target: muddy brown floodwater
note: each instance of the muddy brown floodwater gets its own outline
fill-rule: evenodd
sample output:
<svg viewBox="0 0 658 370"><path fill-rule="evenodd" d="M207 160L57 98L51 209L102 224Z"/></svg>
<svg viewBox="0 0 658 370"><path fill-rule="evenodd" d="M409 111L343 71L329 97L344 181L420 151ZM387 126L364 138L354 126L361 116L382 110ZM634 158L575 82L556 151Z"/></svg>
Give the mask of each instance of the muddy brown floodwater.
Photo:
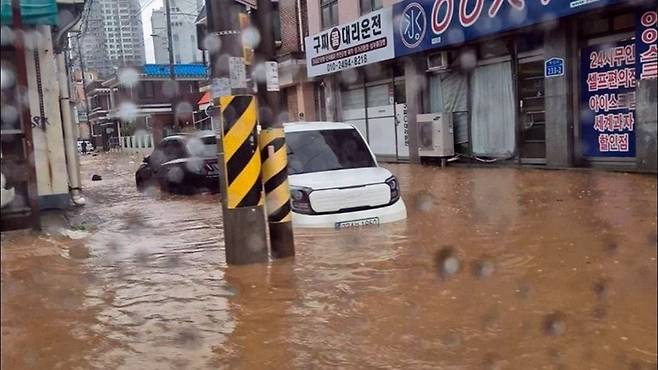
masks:
<svg viewBox="0 0 658 370"><path fill-rule="evenodd" d="M512 169L433 168L410 165L387 165L400 179L410 218L405 222L358 230L295 231L297 257L262 265L229 267L225 264L220 205L216 196L161 196L157 190L142 194L135 191L133 175L142 157L110 154L82 159L87 206L67 213L70 229L88 231L86 238L71 239L52 226L42 233L20 232L2 233L2 369L326 369L332 368L427 369L656 369L656 176L619 173ZM88 181L95 172L104 178L98 182Z"/></svg>

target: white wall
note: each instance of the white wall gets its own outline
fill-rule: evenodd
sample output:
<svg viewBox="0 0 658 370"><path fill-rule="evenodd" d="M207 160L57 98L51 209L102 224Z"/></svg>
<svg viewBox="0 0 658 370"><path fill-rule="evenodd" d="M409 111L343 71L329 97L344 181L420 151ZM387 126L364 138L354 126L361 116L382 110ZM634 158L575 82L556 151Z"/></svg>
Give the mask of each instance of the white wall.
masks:
<svg viewBox="0 0 658 370"><path fill-rule="evenodd" d="M64 148L61 114L59 103L59 86L57 80L57 73L51 35L50 26L38 26L38 30L41 36L38 50L43 98L44 115L49 123L44 128L34 127L32 131L34 146L35 164L37 180L37 188L39 196L59 195L68 196L68 180ZM41 116L40 109L34 53L29 50L26 54L26 62L28 81L28 93L31 118Z"/></svg>

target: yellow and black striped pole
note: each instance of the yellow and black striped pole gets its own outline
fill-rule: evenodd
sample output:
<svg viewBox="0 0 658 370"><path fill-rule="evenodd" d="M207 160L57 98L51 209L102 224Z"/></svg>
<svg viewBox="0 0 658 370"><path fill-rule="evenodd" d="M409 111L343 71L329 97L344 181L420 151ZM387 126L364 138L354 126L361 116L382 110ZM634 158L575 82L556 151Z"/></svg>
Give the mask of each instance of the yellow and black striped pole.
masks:
<svg viewBox="0 0 658 370"><path fill-rule="evenodd" d="M223 191L224 236L226 248L227 264L243 264L268 261L268 253L263 205L263 195L261 177L261 159L258 144L256 122L257 116L256 97L249 95L221 96L218 101L221 114L223 158Z"/></svg>
<svg viewBox="0 0 658 370"><path fill-rule="evenodd" d="M262 176L264 185L266 201L266 210L268 218L272 257L277 258L294 256L294 242L291 222L292 218L290 200L290 192L287 175L287 150L285 142L284 128L267 128L260 133L259 144L262 161Z"/></svg>

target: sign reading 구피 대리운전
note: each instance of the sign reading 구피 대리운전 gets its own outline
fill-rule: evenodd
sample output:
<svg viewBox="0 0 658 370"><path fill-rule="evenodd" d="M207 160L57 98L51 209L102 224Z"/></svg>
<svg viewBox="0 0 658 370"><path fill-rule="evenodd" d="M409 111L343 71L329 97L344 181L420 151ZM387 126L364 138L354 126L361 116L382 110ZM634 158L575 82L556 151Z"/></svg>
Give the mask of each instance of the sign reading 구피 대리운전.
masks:
<svg viewBox="0 0 658 370"><path fill-rule="evenodd" d="M327 29L317 34L306 37L305 42L307 73L309 77L317 76L388 60L394 58L392 8L384 8L365 15L352 22Z"/></svg>
<svg viewBox="0 0 658 370"><path fill-rule="evenodd" d="M588 157L635 157L635 131L636 81L635 46L632 40L610 44L602 44L582 49L581 60L581 141L583 148L583 154Z"/></svg>

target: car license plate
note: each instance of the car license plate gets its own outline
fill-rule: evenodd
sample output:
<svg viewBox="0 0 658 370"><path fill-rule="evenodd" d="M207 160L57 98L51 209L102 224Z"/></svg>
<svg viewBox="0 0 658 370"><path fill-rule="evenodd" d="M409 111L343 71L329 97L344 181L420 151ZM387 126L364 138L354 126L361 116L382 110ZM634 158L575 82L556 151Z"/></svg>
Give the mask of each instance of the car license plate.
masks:
<svg viewBox="0 0 658 370"><path fill-rule="evenodd" d="M370 218L339 222L336 223L335 226L336 229L340 229L360 227L372 225L379 225L379 218L377 217L374 217Z"/></svg>

